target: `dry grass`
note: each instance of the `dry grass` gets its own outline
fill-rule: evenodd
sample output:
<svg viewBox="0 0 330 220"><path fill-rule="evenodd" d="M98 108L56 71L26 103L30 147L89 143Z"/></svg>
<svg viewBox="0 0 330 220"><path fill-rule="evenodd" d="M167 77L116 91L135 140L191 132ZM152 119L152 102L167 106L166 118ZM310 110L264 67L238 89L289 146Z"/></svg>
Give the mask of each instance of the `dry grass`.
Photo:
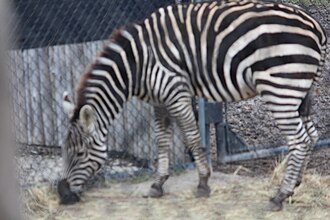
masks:
<svg viewBox="0 0 330 220"><path fill-rule="evenodd" d="M24 201L24 206L26 214L32 218L30 219L46 219L52 216L55 216L58 208L59 207L58 202L59 201L55 192L50 185L38 185L28 189L23 190L22 195L21 194L23 203Z"/></svg>
<svg viewBox="0 0 330 220"><path fill-rule="evenodd" d="M203 199L196 199L193 194L197 181L197 175L195 171L190 171L181 175L170 178L165 188L166 195L160 199L146 199L142 198L143 193L147 191L151 183L150 181L141 183L115 183L106 188L94 188L85 193L81 203L71 206L59 206L56 193L46 186L39 186L29 190L25 195L27 214L33 219L131 219L187 219L191 220L196 219L244 219L248 220L263 219L330 219L330 177L313 174L307 175L302 185L298 188L294 197L286 203L283 211L275 213L266 211L265 207L269 198L274 190L272 185L276 178L271 180L263 178L251 178L234 175L227 175L219 173L214 173L210 182L212 190L211 198Z"/></svg>

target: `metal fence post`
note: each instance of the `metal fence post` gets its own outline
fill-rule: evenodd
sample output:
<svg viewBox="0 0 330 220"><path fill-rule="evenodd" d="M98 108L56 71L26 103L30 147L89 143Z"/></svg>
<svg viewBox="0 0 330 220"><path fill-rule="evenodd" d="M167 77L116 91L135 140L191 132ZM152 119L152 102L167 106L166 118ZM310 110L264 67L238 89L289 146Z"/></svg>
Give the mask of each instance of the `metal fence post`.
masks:
<svg viewBox="0 0 330 220"><path fill-rule="evenodd" d="M223 109L223 104L218 102L214 103L215 102L208 102L201 98L198 98L198 124L201 137L201 144L207 157L207 160L210 166L212 161L211 156L210 130L210 124L214 124L216 132L216 144L218 157L218 161L223 163L224 159L227 154L227 147L228 143L227 139L228 135L226 124L224 120Z"/></svg>
<svg viewBox="0 0 330 220"><path fill-rule="evenodd" d="M203 148L204 152L206 152L207 154L207 160L209 164L211 160L211 159L208 153L210 150L209 149L209 141L207 140L209 136L208 126L206 126L205 113L205 101L203 98L199 98L198 101L198 124L201 140L201 144Z"/></svg>
<svg viewBox="0 0 330 220"><path fill-rule="evenodd" d="M223 103L219 103L221 108L219 113L221 114L219 115L220 119L219 122L215 123L216 137L217 154L217 158L218 162L223 163L224 163L225 160L224 160L227 153L226 147L227 149L227 143L226 126L223 115Z"/></svg>

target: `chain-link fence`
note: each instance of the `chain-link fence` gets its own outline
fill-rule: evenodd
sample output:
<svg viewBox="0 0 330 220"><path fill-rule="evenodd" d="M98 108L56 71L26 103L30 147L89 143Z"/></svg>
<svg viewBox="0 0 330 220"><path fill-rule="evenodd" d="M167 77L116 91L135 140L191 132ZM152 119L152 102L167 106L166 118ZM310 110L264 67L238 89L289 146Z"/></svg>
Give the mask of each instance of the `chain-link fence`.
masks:
<svg viewBox="0 0 330 220"><path fill-rule="evenodd" d="M22 184L32 184L37 182L53 180L57 178L61 170L60 146L62 145L66 131L68 120L62 109L62 93L68 90L74 99L74 90L80 75L96 54L113 29L129 22L141 20L157 8L175 3L175 0L133 0L129 1L113 0L92 0L83 1L75 0L67 1L63 0L51 1L15 0L14 4L17 14L18 22L14 29L18 36L15 48L9 52L10 60L10 69L13 75L13 98L16 141L20 152L17 158L20 179ZM155 166L157 151L155 144L152 106L134 99L126 104L123 112L110 129L108 141L109 159L102 173L106 176L127 176L144 171L152 170ZM257 145L282 144L279 132L257 98L251 101L229 104L227 117L230 125L249 145ZM330 113L328 104L330 96L327 90L327 85L330 81L330 67L327 61L322 81L318 85L319 95L314 105L318 106L315 119L323 137L329 136L330 130ZM329 34L330 30L330 7L328 3L301 0L294 2L308 9L322 24ZM190 161L186 154L180 136L175 135L170 155L173 165L184 164Z"/></svg>
<svg viewBox="0 0 330 220"><path fill-rule="evenodd" d="M68 91L74 97L74 90L80 75L92 60L113 30L129 22L141 20L157 8L175 3L171 0L151 1L142 0L130 1L106 1L102 0L90 1L37 1L15 0L15 6L19 23L15 27L18 34L17 47L9 53L11 63L10 67L14 75L13 80L13 93L16 141L19 147L20 154L18 160L21 182L25 184L56 179L61 170L60 148L67 132L68 118L62 110L62 96L64 91ZM123 112L110 129L108 141L109 157L108 165L105 169L111 168L107 174L114 175L130 175L142 169L153 169L157 152L155 145L153 118L153 109L147 104L134 99L126 104ZM184 150L181 140L175 135L174 142L176 147L171 150L171 161L175 164L183 164L185 159Z"/></svg>

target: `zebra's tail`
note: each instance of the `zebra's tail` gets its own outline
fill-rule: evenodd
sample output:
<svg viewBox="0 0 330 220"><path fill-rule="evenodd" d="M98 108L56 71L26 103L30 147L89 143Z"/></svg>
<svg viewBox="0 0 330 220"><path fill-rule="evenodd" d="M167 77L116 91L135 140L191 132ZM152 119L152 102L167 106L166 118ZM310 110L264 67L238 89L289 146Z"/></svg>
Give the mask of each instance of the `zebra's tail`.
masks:
<svg viewBox="0 0 330 220"><path fill-rule="evenodd" d="M304 116L306 117L311 115L311 111L313 96L314 93L313 88L307 93L307 94L303 100L302 101L302 102L299 107L299 114L300 116Z"/></svg>
<svg viewBox="0 0 330 220"><path fill-rule="evenodd" d="M330 42L329 43L325 42L324 46L323 44L321 48L321 52L320 54L321 56L318 69L317 68L316 78L315 76L315 81L318 81L320 77L325 63L327 51L328 51L329 47L328 45Z"/></svg>
<svg viewBox="0 0 330 220"><path fill-rule="evenodd" d="M311 89L310 90L302 101L302 102L299 108L299 112L301 116L310 116L311 112L311 106L313 94L315 93L315 86L312 85ZM328 51L329 47L327 43L326 43L322 46L320 54L321 56L319 64L313 84L317 81L318 81L321 75L325 63L327 51Z"/></svg>

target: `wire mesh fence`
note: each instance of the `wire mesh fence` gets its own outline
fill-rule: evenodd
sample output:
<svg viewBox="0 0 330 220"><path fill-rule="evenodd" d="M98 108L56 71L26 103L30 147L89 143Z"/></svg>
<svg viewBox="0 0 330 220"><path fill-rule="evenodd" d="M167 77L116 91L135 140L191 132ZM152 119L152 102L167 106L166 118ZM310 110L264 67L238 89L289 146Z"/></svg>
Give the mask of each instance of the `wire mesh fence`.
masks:
<svg viewBox="0 0 330 220"><path fill-rule="evenodd" d="M16 47L9 51L10 69L13 75L12 81L15 130L16 141L20 153L17 158L19 176L22 185L29 185L38 182L55 180L62 169L60 151L65 135L68 119L62 109L62 96L64 91L68 91L74 100L74 90L80 75L92 60L114 28L119 27L130 22L141 20L157 8L178 2L189 2L187 1L161 0L134 0L130 1L112 0L92 0L84 1L74 0L68 1L62 0L50 1L15 0L14 5L17 15L18 22L14 29L18 36L16 40ZM138 100L134 99L126 104L123 112L110 129L108 141L109 157L107 164L101 173L110 178L114 176L125 177L145 171L152 171L157 163L152 107ZM228 105L227 119L234 131L238 133L248 145L254 146L263 145L276 145L285 143L278 130L258 98ZM330 113L328 104L330 96L327 90L327 85L330 81L330 64L327 60L322 80L318 85L319 96L315 100L315 120L323 138L329 136L330 130ZM323 24L329 36L330 28L330 7L328 3L320 1L301 1L288 2L298 4L312 13ZM184 164L190 161L186 153L180 135L174 135L174 143L171 149L170 157L173 165Z"/></svg>
<svg viewBox="0 0 330 220"><path fill-rule="evenodd" d="M16 141L19 147L20 155L17 160L21 182L25 184L56 179L61 171L60 147L65 137L68 118L64 113L62 107L62 96L64 91L68 91L74 100L74 91L80 75L99 51L112 30L132 21L139 21L159 7L175 3L169 0L155 1L138 0L134 1L105 1L101 0L93 1L26 1L16 0L15 4L18 20L16 30L18 34L17 47L9 52L10 62L10 69L13 74L13 94ZM156 156L155 139L153 129L153 109L149 105L134 99L125 105L123 112L110 129L108 141L110 174L119 175L130 175L144 168L152 169ZM175 136L174 141L176 147L171 150L172 163L184 163L184 147L177 147L183 144L179 137Z"/></svg>

